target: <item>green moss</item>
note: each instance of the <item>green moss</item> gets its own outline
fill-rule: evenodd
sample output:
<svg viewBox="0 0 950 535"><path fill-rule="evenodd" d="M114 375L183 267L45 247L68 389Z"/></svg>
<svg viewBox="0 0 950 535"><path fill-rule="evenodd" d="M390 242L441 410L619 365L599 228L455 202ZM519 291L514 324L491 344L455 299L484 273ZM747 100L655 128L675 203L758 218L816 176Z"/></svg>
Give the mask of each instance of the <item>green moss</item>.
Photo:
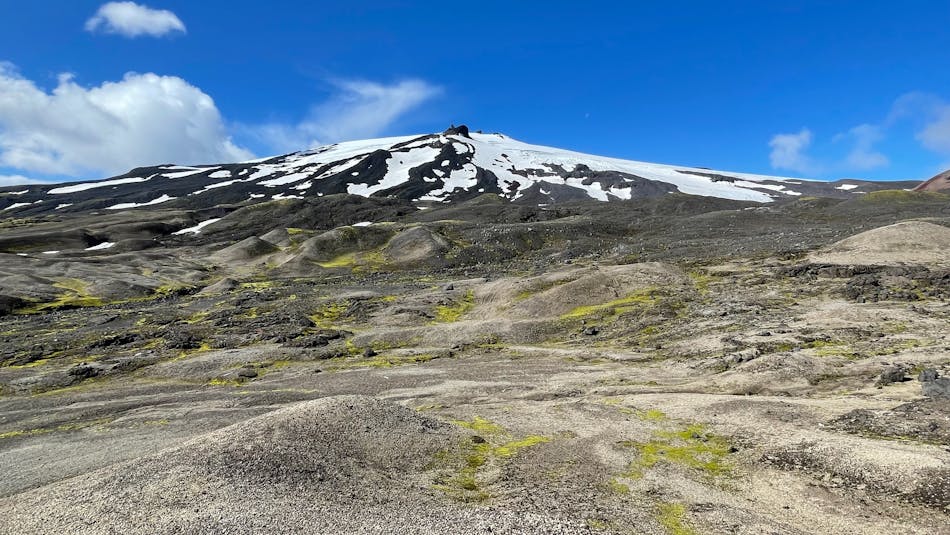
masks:
<svg viewBox="0 0 950 535"><path fill-rule="evenodd" d="M375 250L371 251L346 253L327 261L321 262L317 262L317 265L326 269L349 269L356 273L377 271L386 265L387 261L381 250Z"/></svg>
<svg viewBox="0 0 950 535"><path fill-rule="evenodd" d="M88 283L78 279L70 278L57 280L52 286L65 290L66 291L53 301L44 303L36 303L15 312L18 314L32 314L48 310L52 310L68 308L100 307L106 304L104 300L98 297L92 296L88 291Z"/></svg>
<svg viewBox="0 0 950 535"><path fill-rule="evenodd" d="M32 361L26 364L18 365L7 365L5 364L1 366L12 369L25 369L38 367L47 364L50 360L50 358L43 358Z"/></svg>
<svg viewBox="0 0 950 535"><path fill-rule="evenodd" d="M100 427L109 423L114 419L110 418L102 418L95 420L65 424L53 427L43 428L37 428L25 430L16 430L3 433L0 433L0 440L23 437L28 437L47 434L57 432L64 432L75 431L97 426Z"/></svg>
<svg viewBox="0 0 950 535"><path fill-rule="evenodd" d="M642 420L647 421L662 421L667 419L667 415L663 411L656 409L649 409L645 411L639 411L635 414Z"/></svg>
<svg viewBox="0 0 950 535"><path fill-rule="evenodd" d="M541 435L529 435L520 439L508 442L493 449L492 452L495 456L504 458L516 456L520 450L540 444L550 442L551 438Z"/></svg>
<svg viewBox="0 0 950 535"><path fill-rule="evenodd" d="M573 281L573 279L563 279L559 280L546 282L540 282L532 285L528 288L519 292L515 297L515 301L519 301L527 299L537 294Z"/></svg>
<svg viewBox="0 0 950 535"><path fill-rule="evenodd" d="M488 420L476 415L472 421L454 420L451 422L458 426L473 430L479 433L488 435L499 434L506 432L504 428Z"/></svg>
<svg viewBox="0 0 950 535"><path fill-rule="evenodd" d="M491 453L491 445L487 443L478 443L468 442L461 445L460 451L454 454L446 452L440 452L437 457L440 461L460 465L456 472L437 478L434 487L457 500L465 502L478 502L486 500L492 496L479 485L478 472L488 463Z"/></svg>
<svg viewBox="0 0 950 535"><path fill-rule="evenodd" d="M816 356L825 357L841 357L852 360L862 357L859 353L851 349L847 343L840 341L831 341L817 340L807 343L804 347L812 350Z"/></svg>
<svg viewBox="0 0 950 535"><path fill-rule="evenodd" d="M245 290L251 290L256 292L260 292L264 290L269 289L275 286L275 281L264 280L266 281L261 281L245 282L240 284L239 288Z"/></svg>
<svg viewBox="0 0 950 535"><path fill-rule="evenodd" d="M647 288L628 295L622 298L599 304L576 307L569 312L561 316L561 320L589 319L593 318L611 321L624 314L635 310L654 307L660 299L656 294L657 290L653 288Z"/></svg>
<svg viewBox="0 0 950 535"><path fill-rule="evenodd" d="M457 450L439 452L436 457L441 464L449 465L446 472L436 478L435 488L460 501L471 502L484 501L492 496L485 488L486 483L484 473L487 467L498 465L517 455L523 450L550 441L549 437L537 435L529 435L512 441L505 429L483 418L477 416L470 422L460 420L452 422L468 429L475 430L487 436L477 440L473 437L464 439Z"/></svg>
<svg viewBox="0 0 950 535"><path fill-rule="evenodd" d="M607 484L608 488L612 493L621 495L628 494L630 490L629 486L625 484L615 477L610 479Z"/></svg>
<svg viewBox="0 0 950 535"><path fill-rule="evenodd" d="M198 323L206 319L210 315L208 311L202 311L192 314L183 321L188 324L193 324Z"/></svg>
<svg viewBox="0 0 950 535"><path fill-rule="evenodd" d="M473 308L475 303L474 292L470 290L463 295L462 299L451 305L437 306L435 313L435 318L434 323L450 323L458 321L462 316Z"/></svg>
<svg viewBox="0 0 950 535"><path fill-rule="evenodd" d="M347 356L328 359L328 370L337 371L365 368L389 368L426 362L436 359L438 355L427 353L403 355L380 354L367 358L362 358L363 350L347 341Z"/></svg>
<svg viewBox="0 0 950 535"><path fill-rule="evenodd" d="M687 273L697 290L703 295L708 294L710 284L718 279L717 277L711 275L706 272L697 270L692 270Z"/></svg>
<svg viewBox="0 0 950 535"><path fill-rule="evenodd" d="M731 465L726 461L731 447L725 438L708 433L701 424L692 424L683 429L674 431L662 430L653 431L653 440L646 442L623 442L623 446L637 448L639 456L631 462L627 470L620 476L632 479L642 478L645 471L661 463L679 466L699 472L705 477L712 478L727 475L731 472Z"/></svg>
<svg viewBox="0 0 950 535"><path fill-rule="evenodd" d="M657 520L667 531L671 535L697 535L697 532L692 529L685 521L685 505L677 503L660 503L657 507Z"/></svg>
<svg viewBox="0 0 950 535"><path fill-rule="evenodd" d="M881 354L891 354L900 352L905 350L917 348L925 345L924 341L916 339L903 339L893 342L880 350L885 352Z"/></svg>
<svg viewBox="0 0 950 535"><path fill-rule="evenodd" d="M210 343L206 341L202 341L198 348L185 350L180 351L176 357L171 360L174 361L183 360L196 354L209 351L213 349L210 344Z"/></svg>
<svg viewBox="0 0 950 535"><path fill-rule="evenodd" d="M143 425L148 426L166 426L170 424L170 420L162 418L164 419L151 420L147 420L142 422Z"/></svg>
<svg viewBox="0 0 950 535"><path fill-rule="evenodd" d="M176 282L170 282L156 288L153 292L153 297L166 297L174 295L186 290L193 288L193 286Z"/></svg>
<svg viewBox="0 0 950 535"><path fill-rule="evenodd" d="M229 386L238 387L243 386L243 382L236 379L213 378L206 383L210 386Z"/></svg>
<svg viewBox="0 0 950 535"><path fill-rule="evenodd" d="M324 329L330 329L334 328L341 317L343 317L351 305L350 301L344 300L325 304L320 308L308 317L318 327Z"/></svg>

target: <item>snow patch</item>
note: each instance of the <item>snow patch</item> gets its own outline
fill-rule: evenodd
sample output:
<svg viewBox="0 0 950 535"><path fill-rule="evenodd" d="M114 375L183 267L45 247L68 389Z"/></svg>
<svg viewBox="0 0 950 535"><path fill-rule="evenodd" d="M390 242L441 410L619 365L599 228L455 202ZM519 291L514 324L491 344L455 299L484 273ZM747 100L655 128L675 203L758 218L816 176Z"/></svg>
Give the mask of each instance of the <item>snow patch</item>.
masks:
<svg viewBox="0 0 950 535"><path fill-rule="evenodd" d="M213 167L209 168L183 168L189 170L172 173L162 173L162 176L169 179L176 179L183 178L194 175L203 173L213 169L217 169L217 167Z"/></svg>
<svg viewBox="0 0 950 535"><path fill-rule="evenodd" d="M91 189L118 185L144 182L148 180L147 178L139 177L124 178L97 182L76 184L52 189L47 192L54 195L75 193Z"/></svg>
<svg viewBox="0 0 950 535"><path fill-rule="evenodd" d="M298 173L293 173L269 180L259 182L259 184L268 187L276 187L301 181L309 177L309 173L302 172Z"/></svg>
<svg viewBox="0 0 950 535"><path fill-rule="evenodd" d="M15 203L2 209L0 211L4 211L33 205L41 202L43 201L34 201L36 202L19 203Z"/></svg>
<svg viewBox="0 0 950 535"><path fill-rule="evenodd" d="M843 184L841 185L836 187L835 189L839 190L843 190L846 191L855 189L861 186L854 184Z"/></svg>
<svg viewBox="0 0 950 535"><path fill-rule="evenodd" d="M151 201L143 203L121 203L105 208L108 210L113 210L126 209L160 204L172 200L177 197L172 197L164 193L162 196Z"/></svg>
<svg viewBox="0 0 950 535"><path fill-rule="evenodd" d="M93 251L109 249L116 244L112 242L104 242L99 244L85 249L87 251Z"/></svg>
<svg viewBox="0 0 950 535"><path fill-rule="evenodd" d="M368 197L375 193L401 184L409 180L409 170L434 160L439 154L441 150L426 146L412 149L406 152L394 152L387 161L387 172L384 178L377 184L370 185L364 183L348 184L346 193Z"/></svg>
<svg viewBox="0 0 950 535"><path fill-rule="evenodd" d="M174 232L173 235L195 234L199 234L203 228L216 222L221 220L221 218L214 218L198 223L197 225Z"/></svg>

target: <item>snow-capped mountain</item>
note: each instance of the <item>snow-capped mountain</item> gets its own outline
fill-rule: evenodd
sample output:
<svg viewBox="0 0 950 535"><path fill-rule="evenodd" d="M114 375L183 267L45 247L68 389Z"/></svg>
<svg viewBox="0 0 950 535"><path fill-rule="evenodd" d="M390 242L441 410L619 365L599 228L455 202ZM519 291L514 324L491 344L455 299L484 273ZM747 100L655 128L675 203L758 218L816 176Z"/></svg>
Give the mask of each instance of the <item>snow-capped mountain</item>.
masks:
<svg viewBox="0 0 950 535"><path fill-rule="evenodd" d="M675 192L765 203L805 195L848 197L874 190L913 187L918 183L875 182L847 179L835 183L749 174L614 159L524 143L501 134L470 133L464 125L436 134L345 142L296 153L241 163L193 166L166 165L135 169L124 175L100 181L52 185L33 185L0 189L0 217L95 210L120 210L151 206L194 208L344 193L363 196L391 196L421 203L462 201L490 192L519 203L545 204L583 200L611 201L662 195Z"/></svg>

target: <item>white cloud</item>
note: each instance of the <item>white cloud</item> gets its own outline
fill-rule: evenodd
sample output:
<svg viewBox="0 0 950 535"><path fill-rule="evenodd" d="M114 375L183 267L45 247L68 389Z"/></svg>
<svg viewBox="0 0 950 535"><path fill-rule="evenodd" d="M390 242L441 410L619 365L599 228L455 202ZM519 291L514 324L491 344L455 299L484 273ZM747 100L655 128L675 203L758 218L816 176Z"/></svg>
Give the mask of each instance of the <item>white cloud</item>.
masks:
<svg viewBox="0 0 950 535"><path fill-rule="evenodd" d="M48 183L43 181L34 179L19 175L0 175L0 187L12 186L19 185Z"/></svg>
<svg viewBox="0 0 950 535"><path fill-rule="evenodd" d="M178 31L185 34L186 28L183 22L171 11L154 9L128 1L122 2L109 2L100 6L96 14L85 22L85 29L90 32L100 31L122 35L126 37L136 37L144 35L157 37Z"/></svg>
<svg viewBox="0 0 950 535"><path fill-rule="evenodd" d="M932 118L917 134L917 139L928 149L943 154L950 154L950 105L944 103L932 111Z"/></svg>
<svg viewBox="0 0 950 535"><path fill-rule="evenodd" d="M250 152L233 144L212 98L196 87L177 77L129 73L122 80L88 88L77 85L71 75L61 75L57 86L49 93L16 73L10 64L0 63L0 165L32 173L78 175L93 172L118 173L139 166L167 163L202 163L243 160L253 157Z"/></svg>
<svg viewBox="0 0 950 535"><path fill-rule="evenodd" d="M770 162L773 168L787 170L804 174L817 175L832 172L843 172L866 171L886 166L890 163L887 157L875 149L875 145L884 138L884 128L878 125L861 124L833 137L832 142L850 144L850 149L846 154L836 157L816 158L808 154L815 137L809 128L804 128L797 133L777 134L770 141Z"/></svg>
<svg viewBox="0 0 950 535"><path fill-rule="evenodd" d="M293 125L275 123L242 128L259 139L276 151L292 151L323 144L347 140L377 137L402 116L441 93L442 89L421 80L410 79L389 85L365 81L334 81L337 92L328 101L312 107L306 118L302 121Z"/></svg>
<svg viewBox="0 0 950 535"><path fill-rule="evenodd" d="M816 171L816 167L813 161L804 153L812 141L813 135L809 129L805 128L796 133L774 135L769 142L770 150L770 162L773 168L789 170L802 173L812 173Z"/></svg>
<svg viewBox="0 0 950 535"><path fill-rule="evenodd" d="M847 133L836 136L834 140L849 140L853 142L853 147L845 159L844 166L850 170L865 171L887 166L890 160L883 154L874 150L873 146L884 138L882 127L865 123L852 128Z"/></svg>

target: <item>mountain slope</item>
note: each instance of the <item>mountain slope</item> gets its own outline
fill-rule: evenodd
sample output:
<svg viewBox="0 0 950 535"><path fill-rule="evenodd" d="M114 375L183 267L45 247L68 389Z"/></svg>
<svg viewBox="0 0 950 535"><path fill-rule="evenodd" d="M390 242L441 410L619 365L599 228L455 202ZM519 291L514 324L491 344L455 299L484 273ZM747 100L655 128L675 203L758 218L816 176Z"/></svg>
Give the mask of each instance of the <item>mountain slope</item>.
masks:
<svg viewBox="0 0 950 535"><path fill-rule="evenodd" d="M825 182L727 172L607 158L519 142L501 134L470 133L463 125L442 133L347 142L250 162L196 166L165 165L141 168L107 180L59 185L35 185L0 189L0 216L19 216L92 210L120 210L150 206L200 209L225 204L236 204L344 193L364 196L393 197L419 203L463 201L491 192L515 202L539 205L581 200L611 201L664 195L675 192L765 203L805 195L832 197L849 197L874 190L913 187L918 183L887 183L852 180Z"/></svg>
<svg viewBox="0 0 950 535"><path fill-rule="evenodd" d="M950 189L950 169L937 175L922 183L915 188L915 191L946 192Z"/></svg>

